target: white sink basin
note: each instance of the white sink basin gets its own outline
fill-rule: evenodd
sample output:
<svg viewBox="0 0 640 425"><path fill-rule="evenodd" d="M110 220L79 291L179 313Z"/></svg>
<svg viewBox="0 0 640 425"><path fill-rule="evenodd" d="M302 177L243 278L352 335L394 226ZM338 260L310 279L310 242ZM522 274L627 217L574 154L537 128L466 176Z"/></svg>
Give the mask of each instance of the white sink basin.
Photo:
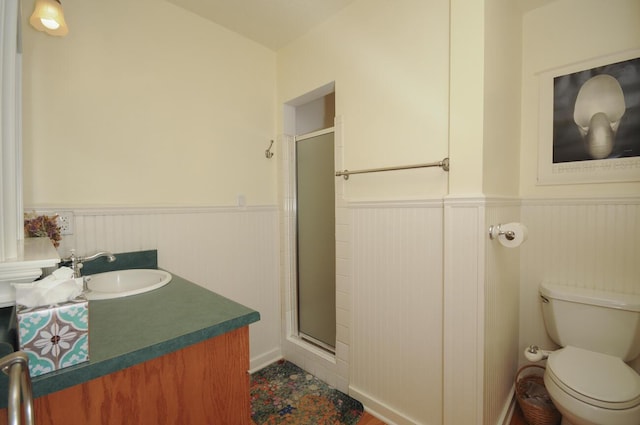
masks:
<svg viewBox="0 0 640 425"><path fill-rule="evenodd" d="M85 277L89 291L85 294L88 300L100 300L124 297L143 293L157 289L169 283L172 277L170 273L162 270L150 269L128 269L124 270L100 273Z"/></svg>

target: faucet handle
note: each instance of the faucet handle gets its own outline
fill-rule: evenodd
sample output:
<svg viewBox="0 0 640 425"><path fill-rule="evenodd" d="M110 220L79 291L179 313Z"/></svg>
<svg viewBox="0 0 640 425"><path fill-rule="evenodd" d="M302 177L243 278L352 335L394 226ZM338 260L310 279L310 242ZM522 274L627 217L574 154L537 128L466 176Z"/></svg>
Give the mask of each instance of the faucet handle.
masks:
<svg viewBox="0 0 640 425"><path fill-rule="evenodd" d="M69 257L60 259L64 262L70 263L70 267L73 271L73 277L76 278L81 277L81 273L80 271L83 266L82 261L84 260L80 257L76 256L75 249L69 249L70 253Z"/></svg>
<svg viewBox="0 0 640 425"><path fill-rule="evenodd" d="M67 257L61 258L61 261L64 262L70 262L74 263L77 259L77 257L75 254L75 249L70 249L69 252L69 256Z"/></svg>

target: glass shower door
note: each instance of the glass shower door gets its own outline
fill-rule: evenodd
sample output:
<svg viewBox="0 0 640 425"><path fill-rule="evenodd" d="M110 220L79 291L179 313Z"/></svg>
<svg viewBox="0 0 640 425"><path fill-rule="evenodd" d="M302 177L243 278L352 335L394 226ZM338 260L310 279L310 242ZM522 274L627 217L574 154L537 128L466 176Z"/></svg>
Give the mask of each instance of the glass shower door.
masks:
<svg viewBox="0 0 640 425"><path fill-rule="evenodd" d="M300 337L332 351L335 347L336 331L335 251L334 134L332 130L296 137L297 254L298 330Z"/></svg>

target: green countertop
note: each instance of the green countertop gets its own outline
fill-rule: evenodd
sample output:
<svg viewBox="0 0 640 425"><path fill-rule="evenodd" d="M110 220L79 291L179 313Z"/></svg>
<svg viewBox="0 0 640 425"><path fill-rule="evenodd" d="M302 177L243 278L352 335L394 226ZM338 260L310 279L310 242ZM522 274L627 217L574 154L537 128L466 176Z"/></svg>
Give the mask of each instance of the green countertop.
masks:
<svg viewBox="0 0 640 425"><path fill-rule="evenodd" d="M260 319L259 313L173 274L171 282L159 289L143 294L111 300L89 301L89 348L90 361L33 378L33 391L35 398L82 383L164 355L256 322ZM7 377L0 373L0 409L7 406ZM10 317L12 308L5 308L0 314L0 325Z"/></svg>

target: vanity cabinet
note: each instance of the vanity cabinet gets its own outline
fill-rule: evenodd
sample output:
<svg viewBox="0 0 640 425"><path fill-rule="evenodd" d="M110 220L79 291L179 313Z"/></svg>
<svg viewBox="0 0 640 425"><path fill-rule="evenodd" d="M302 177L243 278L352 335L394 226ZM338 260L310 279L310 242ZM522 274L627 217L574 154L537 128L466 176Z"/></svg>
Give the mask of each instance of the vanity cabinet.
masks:
<svg viewBox="0 0 640 425"><path fill-rule="evenodd" d="M248 327L244 326L232 331L124 369L35 399L34 404L36 425L92 425L144 424L208 425L251 425L249 382L249 350ZM0 425L7 424L6 408L0 411Z"/></svg>
<svg viewBox="0 0 640 425"><path fill-rule="evenodd" d="M172 280L165 286L143 294L89 303L89 361L32 378L36 425L252 425L250 417L249 360L249 325L261 319L258 312L204 288L172 273ZM12 309L0 309L0 347L10 347L8 332ZM0 425L7 424L7 385L0 373Z"/></svg>

